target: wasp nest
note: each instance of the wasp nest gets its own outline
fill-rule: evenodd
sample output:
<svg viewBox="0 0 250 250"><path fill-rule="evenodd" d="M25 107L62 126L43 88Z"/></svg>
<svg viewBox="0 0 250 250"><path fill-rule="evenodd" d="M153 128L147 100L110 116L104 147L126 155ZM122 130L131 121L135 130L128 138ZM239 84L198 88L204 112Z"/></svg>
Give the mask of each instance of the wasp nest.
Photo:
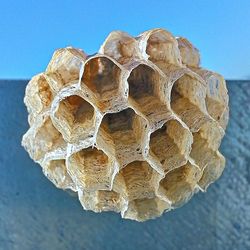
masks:
<svg viewBox="0 0 250 250"><path fill-rule="evenodd" d="M45 175L59 188L76 191L84 209L97 212L110 211L120 212L122 217L142 221L159 216L164 212L183 205L199 190L203 191L213 182L220 177L225 165L225 159L218 150L228 122L228 97L225 81L219 74L203 69L199 66L200 58L198 50L185 38L176 38L165 29L155 29L145 32L135 38L123 32L117 31L110 33L97 54L89 57L81 50L70 47L56 50L45 72L34 76L28 84L24 100L28 110L30 128L24 136L22 143L32 159L40 164Z"/></svg>

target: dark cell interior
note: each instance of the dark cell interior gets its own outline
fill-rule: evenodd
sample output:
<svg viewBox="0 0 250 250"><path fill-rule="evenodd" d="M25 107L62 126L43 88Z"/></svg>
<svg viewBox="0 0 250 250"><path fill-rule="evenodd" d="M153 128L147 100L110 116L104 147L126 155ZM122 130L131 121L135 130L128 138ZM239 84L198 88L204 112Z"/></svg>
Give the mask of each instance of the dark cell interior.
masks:
<svg viewBox="0 0 250 250"><path fill-rule="evenodd" d="M131 108L116 113L107 114L104 116L103 123L108 130L110 134L118 131L130 130L134 129L132 127L133 123L133 119L135 115L135 113Z"/></svg>
<svg viewBox="0 0 250 250"><path fill-rule="evenodd" d="M155 83L154 82L153 75L155 74L153 69L146 65L140 65L134 69L131 73L128 79L129 87L129 95L137 101L140 101L140 99L145 97L154 95L154 87Z"/></svg>
<svg viewBox="0 0 250 250"><path fill-rule="evenodd" d="M86 63L83 76L82 81L89 89L95 93L100 95L101 98L104 94L108 94L118 89L119 86L120 76L121 71L117 65L109 59L104 57L98 57L92 59Z"/></svg>
<svg viewBox="0 0 250 250"><path fill-rule="evenodd" d="M83 123L88 120L91 120L94 114L94 109L92 105L79 96L75 95L65 98L60 104L59 111L59 112L62 111L66 115L65 118L67 121L71 114L72 117L73 115L73 121L71 122L78 123ZM68 118L67 115L67 114L69 114Z"/></svg>

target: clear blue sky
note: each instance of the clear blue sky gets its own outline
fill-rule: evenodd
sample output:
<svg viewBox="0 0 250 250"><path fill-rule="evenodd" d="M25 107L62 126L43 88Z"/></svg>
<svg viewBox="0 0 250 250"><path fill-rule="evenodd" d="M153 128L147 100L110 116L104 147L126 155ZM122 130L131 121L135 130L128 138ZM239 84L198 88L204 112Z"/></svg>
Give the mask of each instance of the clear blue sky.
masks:
<svg viewBox="0 0 250 250"><path fill-rule="evenodd" d="M54 50L58 48L71 45L82 49L90 54L96 52L108 33L113 30L122 30L134 35L151 28L161 27L167 29L177 36L185 36L198 47L201 53L203 66L223 74L228 79L250 79L250 0L212 0L208 1L196 0L183 1L151 0L115 0L111 1L105 0L80 1L76 0L51 0L35 1L25 0L21 1L5 0L0 0L0 78L28 78L44 70Z"/></svg>

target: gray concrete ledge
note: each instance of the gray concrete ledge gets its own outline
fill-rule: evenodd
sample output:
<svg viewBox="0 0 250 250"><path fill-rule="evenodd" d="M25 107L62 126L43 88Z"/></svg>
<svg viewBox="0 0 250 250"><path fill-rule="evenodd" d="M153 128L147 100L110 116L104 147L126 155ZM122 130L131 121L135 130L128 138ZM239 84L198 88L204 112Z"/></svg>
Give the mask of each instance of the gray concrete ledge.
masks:
<svg viewBox="0 0 250 250"><path fill-rule="evenodd" d="M22 135L28 129L27 118L27 113L23 103L24 89L28 81L0 81L0 219L0 250L26 250L89 249L93 250L106 249L138 249L211 249L234 249L241 250L250 249L250 81L228 81L228 86L230 98L230 122L220 150L227 157L227 166L221 178L208 189L207 193L199 193L188 204L157 219L143 223L139 223L127 220L122 220L118 214L112 213L97 214L84 211L76 198L61 190L56 189L46 178L42 173L40 167L31 160L20 144Z"/></svg>

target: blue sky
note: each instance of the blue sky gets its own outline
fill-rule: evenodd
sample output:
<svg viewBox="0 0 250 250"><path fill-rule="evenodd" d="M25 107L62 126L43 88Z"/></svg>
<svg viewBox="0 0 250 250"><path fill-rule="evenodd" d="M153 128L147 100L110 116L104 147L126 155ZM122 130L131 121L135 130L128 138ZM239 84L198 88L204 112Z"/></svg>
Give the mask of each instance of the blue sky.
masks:
<svg viewBox="0 0 250 250"><path fill-rule="evenodd" d="M5 1L0 0L0 78L11 78L26 79L37 73L44 71L55 49L71 45L75 47L81 48L89 54L96 52L108 33L114 30L122 30L134 35L151 28L161 27L167 29L175 35L187 37L201 51L202 66L223 74L226 79L250 79L250 0L212 0L208 1L196 0L191 1L143 0L136 1L124 0L102 1L54 0L32 1L28 0L18 1L9 0Z"/></svg>

